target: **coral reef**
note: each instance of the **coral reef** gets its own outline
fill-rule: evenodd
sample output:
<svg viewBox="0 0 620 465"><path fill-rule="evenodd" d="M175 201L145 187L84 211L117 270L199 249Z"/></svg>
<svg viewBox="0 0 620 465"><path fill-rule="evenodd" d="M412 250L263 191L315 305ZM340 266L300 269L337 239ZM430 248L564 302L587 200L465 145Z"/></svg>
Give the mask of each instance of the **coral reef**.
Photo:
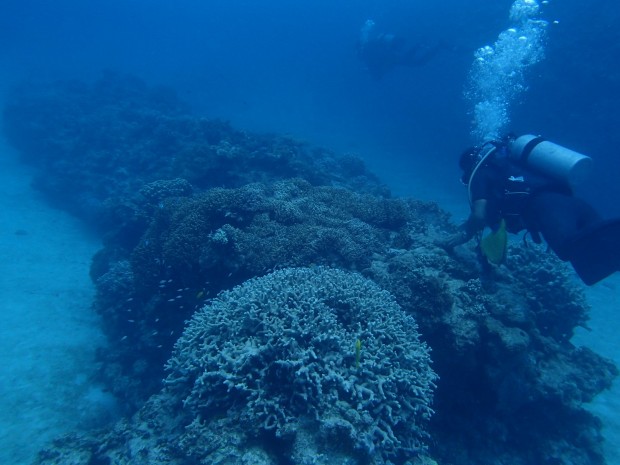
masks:
<svg viewBox="0 0 620 465"><path fill-rule="evenodd" d="M204 300L247 279L264 274L277 267L293 266L326 265L353 270L363 270L370 266L373 254L384 254L386 247L406 247L409 242L406 224L419 222L418 216L438 209L431 205L359 194L333 187L314 187L299 178L267 185L251 184L238 189L214 189L190 198L170 198L158 208L148 229L130 254L119 256L116 244L105 249L97 257L92 274L99 290L95 305L105 322L110 340L115 341L104 355L107 377L114 392L126 399L135 399L136 408L149 395L155 392L161 375L146 378L135 370L161 373L162 367L183 327L183 323ZM108 299L109 281L119 279L116 261L130 261L132 279L123 298Z"/></svg>
<svg viewBox="0 0 620 465"><path fill-rule="evenodd" d="M414 314L425 339L433 349L433 362L440 379L435 397L435 415L431 424L431 436L442 446L431 450L440 463L495 463L499 460L520 464L545 463L602 464L600 424L581 407L609 385L618 372L614 364L585 348L573 346L569 341L576 324L585 324L588 308L582 293L568 274L568 266L541 248L511 247L507 267L495 268L487 276L478 268L474 252L450 256L431 249L419 247L416 251L398 251L386 260L375 263L367 275L393 294L404 309ZM556 317L541 319L542 312ZM552 278L543 282L541 276Z"/></svg>
<svg viewBox="0 0 620 465"><path fill-rule="evenodd" d="M168 373L162 393L152 397L130 423L122 423L98 441L68 439L75 447L42 454L40 463L90 463L78 456L93 460L90 449L98 462L133 463L282 463L292 456L295 463L327 464L332 463L369 464L410 463L425 456L426 426L432 413L431 402L436 376L430 367L429 349L419 338L413 317L405 314L390 295L375 284L357 274L324 267L286 268L247 282L222 294L194 314L167 364ZM356 357L355 341L362 341L364 351Z"/></svg>
<svg viewBox="0 0 620 465"><path fill-rule="evenodd" d="M299 179L270 184L251 184L238 189L217 189L189 197L166 199L153 216L149 228L131 254L122 258L112 252L101 254L110 258L108 272L99 277L97 307L108 323L112 350L104 356L110 387L138 408L146 397L157 392L162 368L185 321L202 305L202 299L281 266L329 265L342 269L357 270L393 295L400 306L416 319L425 341L433 348L433 366L440 377L435 395L434 415L428 428L432 438L429 451L442 462L494 464L498 458L520 464L553 462L585 465L602 464L600 425L582 406L610 384L617 372L615 365L586 349L572 346L570 339L574 326L586 324L588 307L567 266L542 248L512 246L506 266L483 271L473 248L463 247L450 255L434 244L441 233L454 228L446 215L434 205L410 200L377 198L331 187L315 187ZM183 438L183 447L194 450L202 437L213 437L212 424L191 423L192 434ZM355 336L349 336L349 364L355 365ZM242 318L226 318L231 332ZM229 392L224 389L203 398L215 399ZM128 294L105 300L119 288ZM240 443L249 444L257 439L245 435ZM222 423L216 428L231 431L232 425ZM237 311L251 311L252 306L240 306ZM234 374L232 365L221 371ZM368 347L362 342L362 358Z"/></svg>
<svg viewBox="0 0 620 465"><path fill-rule="evenodd" d="M331 185L383 195L388 192L366 168L361 160L353 155L339 156L327 150L282 137L249 133L235 130L227 123L198 117L168 88L151 88L139 79L108 72L93 84L69 81L35 84L29 81L16 86L8 96L3 115L4 131L8 141L19 150L22 159L37 168L33 184L57 205L72 212L104 232L114 231L134 217L140 191L152 200L152 189L144 189L145 184L178 178L190 184L196 191L216 187L238 187L248 183L301 177L315 185Z"/></svg>
<svg viewBox="0 0 620 465"><path fill-rule="evenodd" d="M167 365L170 372L166 380L168 388L184 399L183 406L205 419L226 413L239 421L243 429L260 435L270 431L278 438L293 434L305 422L317 422L325 441L365 452L369 456L395 457L420 451L426 436L422 424L432 416L430 405L435 376L430 368L428 350L419 339L413 318L404 314L390 295L368 280L358 275L322 267L279 270L266 276L249 280L239 287L226 292L194 314ZM355 341L361 341L363 352L356 364Z"/></svg>
<svg viewBox="0 0 620 465"><path fill-rule="evenodd" d="M540 247L514 244L504 266L482 268L472 244L448 253L434 244L440 236L457 228L435 204L393 198L359 160L280 137L240 132L225 123L195 117L171 91L149 88L140 81L108 74L96 84L60 83L50 86L24 85L14 90L4 113L6 136L38 173L34 183L58 204L104 232L104 247L94 256L90 274L98 289L94 307L101 315L109 345L99 354L102 378L126 408L127 418L108 430L61 439L41 454L40 464L147 463L207 463L238 464L327 463L357 464L374 447L380 460L406 464L431 463L429 458L405 459L404 448L423 442L418 417L409 427L391 420L407 414L400 383L384 385L365 370L385 367L377 357L385 351L400 358L404 330L420 353L418 334L432 350L433 369L439 376L433 402L434 414L424 431L430 434L429 453L440 462L453 465L509 463L513 464L602 465L600 422L582 406L611 384L618 368L600 356L570 343L574 328L587 324L588 304L566 265ZM295 276L292 266L308 274L332 273L359 283L346 297L331 287L312 286L315 293L301 292L300 300L284 300L303 284L294 281L265 293L276 306L272 313L259 314L255 304L231 305L260 283L271 283L275 276ZM418 324L418 330L404 323L383 348L372 338L391 321L385 314L398 306ZM361 405L356 417L351 406L362 376L375 401L399 394L397 414L392 404ZM307 321L315 306L295 306L306 297L321 301L329 291L341 297L316 308L335 310L329 318ZM272 336L285 322L301 332L302 324L314 329L285 347ZM363 322L341 321L335 316L346 299L365 316ZM309 400L302 409L298 394L287 397L275 380L288 374L294 386ZM386 439L378 441L365 422L368 415L382 424ZM268 331L252 334L244 322L270 327L261 315L275 325ZM169 359L168 386L161 390L164 366ZM257 372L254 364L276 360L268 370ZM341 449L328 448L326 438L337 437ZM275 347L289 359L278 358L265 347ZM315 354L294 351L311 343ZM196 344L191 335L205 336L204 345ZM327 400L333 391L344 404ZM189 319L190 327L172 352ZM221 334L230 336L227 343L217 342ZM269 398L284 406L276 410ZM372 300L384 295L382 306ZM208 377L208 385L193 382ZM335 364L321 365L321 358Z"/></svg>

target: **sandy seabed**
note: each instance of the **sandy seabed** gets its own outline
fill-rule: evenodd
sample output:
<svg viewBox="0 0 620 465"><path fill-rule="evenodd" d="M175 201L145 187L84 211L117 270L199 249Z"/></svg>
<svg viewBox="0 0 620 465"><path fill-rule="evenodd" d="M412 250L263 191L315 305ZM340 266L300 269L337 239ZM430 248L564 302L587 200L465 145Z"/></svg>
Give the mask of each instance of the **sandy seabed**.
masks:
<svg viewBox="0 0 620 465"><path fill-rule="evenodd" d="M618 273L587 289L588 301L592 307L590 314L589 330L579 329L573 338L573 344L587 346L599 354L611 359L620 367L620 274ZM587 408L599 416L604 424L603 433L605 437L605 453L608 465L620 465L620 378L616 378L611 389L600 394Z"/></svg>
<svg viewBox="0 0 620 465"><path fill-rule="evenodd" d="M77 220L65 213L49 207L30 186L31 175L28 169L18 164L12 151L2 147L0 154L0 286L2 293L0 304L0 451L0 463L16 465L30 463L38 451L50 440L65 432L97 424L105 420L112 405L110 397L92 382L95 350L104 344L97 317L91 310L94 289L88 274L91 257L99 247L99 241L85 231Z"/></svg>

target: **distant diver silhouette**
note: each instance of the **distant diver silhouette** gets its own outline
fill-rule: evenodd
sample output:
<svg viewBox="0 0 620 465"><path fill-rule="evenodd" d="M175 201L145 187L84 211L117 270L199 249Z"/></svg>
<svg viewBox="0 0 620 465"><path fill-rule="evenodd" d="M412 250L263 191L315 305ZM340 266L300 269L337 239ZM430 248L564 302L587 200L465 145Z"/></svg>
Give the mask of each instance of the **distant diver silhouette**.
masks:
<svg viewBox="0 0 620 465"><path fill-rule="evenodd" d="M362 27L357 47L358 55L371 76L376 80L380 80L389 72L398 67L416 67L424 65L436 57L439 52L447 47L442 43L432 46L417 45L407 46L405 39L394 34L388 33L380 33L376 31L374 21L368 19Z"/></svg>

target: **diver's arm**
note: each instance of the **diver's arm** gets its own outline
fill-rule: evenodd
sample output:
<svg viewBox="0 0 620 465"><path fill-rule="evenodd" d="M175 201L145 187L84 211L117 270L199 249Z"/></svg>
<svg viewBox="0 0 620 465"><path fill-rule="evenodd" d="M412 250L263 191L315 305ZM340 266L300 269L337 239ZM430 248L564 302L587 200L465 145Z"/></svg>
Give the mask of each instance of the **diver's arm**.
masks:
<svg viewBox="0 0 620 465"><path fill-rule="evenodd" d="M480 199L473 202L470 215L466 221L460 226L458 232L440 243L439 245L447 249L451 249L457 246L465 243L472 239L475 235L485 227L486 223L486 217L487 199Z"/></svg>

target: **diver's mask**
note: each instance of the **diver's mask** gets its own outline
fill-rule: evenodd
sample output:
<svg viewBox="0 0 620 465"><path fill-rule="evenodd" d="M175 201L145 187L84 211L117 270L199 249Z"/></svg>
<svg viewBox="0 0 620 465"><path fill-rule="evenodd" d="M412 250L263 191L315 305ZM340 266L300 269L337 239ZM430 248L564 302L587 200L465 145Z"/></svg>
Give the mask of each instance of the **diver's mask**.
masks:
<svg viewBox="0 0 620 465"><path fill-rule="evenodd" d="M508 138L500 140L491 140L486 142L480 146L475 146L470 148L463 152L459 160L459 165L463 173L460 181L467 186L470 182L473 175L484 163L490 156L499 157L507 156L507 145L506 141Z"/></svg>

